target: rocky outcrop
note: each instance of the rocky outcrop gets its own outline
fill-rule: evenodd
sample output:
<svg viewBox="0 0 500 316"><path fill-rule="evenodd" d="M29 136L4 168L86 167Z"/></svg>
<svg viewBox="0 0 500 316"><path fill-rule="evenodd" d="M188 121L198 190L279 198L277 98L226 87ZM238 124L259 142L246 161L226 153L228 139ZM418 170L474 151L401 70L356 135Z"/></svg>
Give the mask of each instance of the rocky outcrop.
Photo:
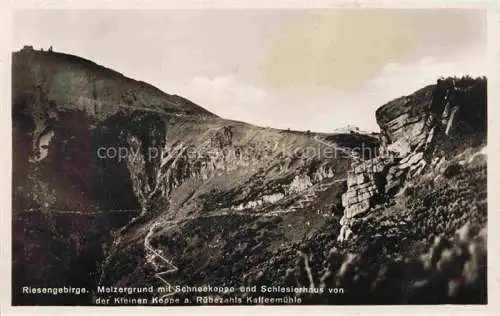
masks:
<svg viewBox="0 0 500 316"><path fill-rule="evenodd" d="M342 196L342 205L344 208L344 214L340 222L342 226L338 239L341 242L347 239L351 233L350 227L351 221L354 217L368 211L381 197L384 193L384 186L383 180L386 176L387 172L387 166L394 163L394 158L390 157L384 157L381 156L362 161L356 161L352 163L352 168L347 175L347 191Z"/></svg>
<svg viewBox="0 0 500 316"><path fill-rule="evenodd" d="M399 98L379 108L376 112L377 121L380 127L382 144L389 151L397 152L400 156L404 157L414 152L431 152L438 138L456 137L465 136L476 133L486 133L486 82L484 78L474 79L466 77L460 79L456 78L439 79L437 84L426 87L409 96Z"/></svg>
<svg viewBox="0 0 500 316"><path fill-rule="evenodd" d="M342 197L342 203L344 207L344 215L341 221L342 228L338 237L338 241L344 241L350 236L351 232L350 226L353 218L368 211L380 201L395 195L403 188L406 181L423 173L428 165L436 166L441 158L440 146L446 143L447 139L458 138L465 143L469 139L479 134L480 138L484 138L486 122L486 83L484 79L473 79L466 77L462 79L452 78L438 80L436 85L429 86L416 92L412 95L399 98L379 108L376 112L377 121L380 127L381 156L352 163L351 169L348 173L348 190Z"/></svg>

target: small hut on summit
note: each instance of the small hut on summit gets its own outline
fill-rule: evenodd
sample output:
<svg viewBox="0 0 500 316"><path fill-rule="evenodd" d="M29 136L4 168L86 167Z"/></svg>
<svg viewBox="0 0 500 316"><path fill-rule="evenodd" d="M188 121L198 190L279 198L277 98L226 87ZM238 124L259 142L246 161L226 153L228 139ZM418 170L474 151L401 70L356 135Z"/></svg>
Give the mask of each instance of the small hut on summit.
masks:
<svg viewBox="0 0 500 316"><path fill-rule="evenodd" d="M21 50L21 51L30 52L34 51L34 49L32 45L24 45L22 49Z"/></svg>

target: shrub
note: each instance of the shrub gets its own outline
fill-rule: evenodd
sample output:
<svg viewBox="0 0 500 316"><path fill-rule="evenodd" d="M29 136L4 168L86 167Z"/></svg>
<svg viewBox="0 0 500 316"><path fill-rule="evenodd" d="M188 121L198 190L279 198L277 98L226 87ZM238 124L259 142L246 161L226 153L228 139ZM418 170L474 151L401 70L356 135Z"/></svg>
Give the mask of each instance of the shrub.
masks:
<svg viewBox="0 0 500 316"><path fill-rule="evenodd" d="M452 178L460 174L462 170L463 169L461 165L457 164L452 164L447 167L446 168L443 173L443 176L448 179Z"/></svg>

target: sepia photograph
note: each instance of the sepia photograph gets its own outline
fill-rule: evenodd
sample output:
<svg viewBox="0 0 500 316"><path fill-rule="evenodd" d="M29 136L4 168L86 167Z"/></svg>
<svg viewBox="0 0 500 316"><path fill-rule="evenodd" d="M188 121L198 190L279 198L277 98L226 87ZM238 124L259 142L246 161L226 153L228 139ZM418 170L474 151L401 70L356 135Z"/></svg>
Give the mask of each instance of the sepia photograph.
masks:
<svg viewBox="0 0 500 316"><path fill-rule="evenodd" d="M16 306L116 306L343 305L398 305L489 304L487 249L488 33L486 8L330 8L60 9L20 9L12 12L11 94L12 165L11 176L11 305Z"/></svg>

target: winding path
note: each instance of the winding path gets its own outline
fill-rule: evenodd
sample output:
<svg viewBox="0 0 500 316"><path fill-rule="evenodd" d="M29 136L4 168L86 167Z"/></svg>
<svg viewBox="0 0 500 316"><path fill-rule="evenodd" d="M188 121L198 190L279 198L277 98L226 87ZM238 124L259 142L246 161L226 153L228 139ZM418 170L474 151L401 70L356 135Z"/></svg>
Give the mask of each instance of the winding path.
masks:
<svg viewBox="0 0 500 316"><path fill-rule="evenodd" d="M167 267L167 269L155 273L155 277L161 281L167 288L171 288L171 284L163 277L173 273L179 270L178 267L173 264L171 260L168 259L164 256L162 251L153 247L150 242L156 228L160 227L160 222L156 222L151 225L149 230L145 237L144 242L144 246L146 253L146 260L154 267L155 271L160 270L161 266L156 263L155 259L160 259ZM170 292L160 297L162 298L170 296L175 294L175 292Z"/></svg>

